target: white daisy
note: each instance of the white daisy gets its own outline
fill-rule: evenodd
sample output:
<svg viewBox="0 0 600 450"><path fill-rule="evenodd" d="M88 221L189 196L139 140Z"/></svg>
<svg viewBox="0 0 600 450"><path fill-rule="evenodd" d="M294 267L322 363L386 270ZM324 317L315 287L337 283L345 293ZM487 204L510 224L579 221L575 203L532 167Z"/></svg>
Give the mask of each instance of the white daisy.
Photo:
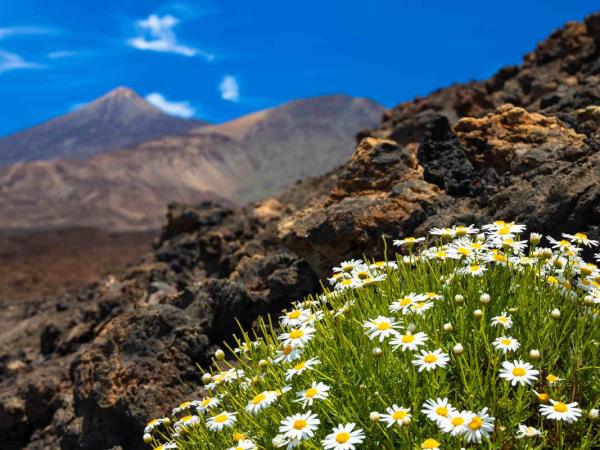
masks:
<svg viewBox="0 0 600 450"><path fill-rule="evenodd" d="M227 450L256 450L258 447L251 440L245 439L241 439L243 440L238 441L236 445L232 447L231 447Z"/></svg>
<svg viewBox="0 0 600 450"><path fill-rule="evenodd" d="M287 363L295 361L302 357L303 350L298 347L294 348L288 345L277 351L273 360L273 362L277 364L281 362L285 362Z"/></svg>
<svg viewBox="0 0 600 450"><path fill-rule="evenodd" d="M415 244L423 241L426 239L423 237L416 238L414 237L405 237L405 238L393 241L393 245L398 246L404 246L411 247L415 245Z"/></svg>
<svg viewBox="0 0 600 450"><path fill-rule="evenodd" d="M551 420L564 421L571 423L577 421L582 414L582 410L576 406L579 404L577 402L569 403L558 402L554 400L550 399L551 405L540 405L540 413L544 416Z"/></svg>
<svg viewBox="0 0 600 450"><path fill-rule="evenodd" d="M298 398L295 402L302 403L304 408L308 405L308 406L312 406L314 400L323 400L327 398L330 387L325 384L321 382L313 382L310 388L309 388L304 391L300 391L296 393Z"/></svg>
<svg viewBox="0 0 600 450"><path fill-rule="evenodd" d="M487 267L485 266L477 263L473 263L469 265L458 270L458 273L465 275L478 276L482 276L485 271L486 273Z"/></svg>
<svg viewBox="0 0 600 450"><path fill-rule="evenodd" d="M432 308L435 305L431 302L427 301L423 302L416 302L411 305L410 310L410 311L420 315L424 314L424 312Z"/></svg>
<svg viewBox="0 0 600 450"><path fill-rule="evenodd" d="M206 397L197 403L196 408L199 413L204 413L217 406L220 404L220 400L218 398L214 397Z"/></svg>
<svg viewBox="0 0 600 450"><path fill-rule="evenodd" d="M521 346L517 339L513 338L509 336L501 336L494 340L492 344L496 349L501 351L506 354L507 352L516 350Z"/></svg>
<svg viewBox="0 0 600 450"><path fill-rule="evenodd" d="M413 351L417 350L419 346L423 345L428 339L426 333L420 332L414 334L408 331L404 334L399 334L392 339L389 343L393 346L393 350L396 350L401 347L402 351L408 350Z"/></svg>
<svg viewBox="0 0 600 450"><path fill-rule="evenodd" d="M598 241L589 239L587 235L583 233L579 232L573 235L564 233L561 235L565 238L568 239L572 242L584 246L593 247L598 245Z"/></svg>
<svg viewBox="0 0 600 450"><path fill-rule="evenodd" d="M313 414L310 410L305 413L294 414L283 419L279 427L279 432L284 435L286 439L297 442L298 444L303 440L313 437L320 422L316 414Z"/></svg>
<svg viewBox="0 0 600 450"><path fill-rule="evenodd" d="M224 411L209 418L206 423L207 427L212 431L221 431L225 427L229 427L233 425L236 421L235 412Z"/></svg>
<svg viewBox="0 0 600 450"><path fill-rule="evenodd" d="M403 312L401 313L407 312L414 303L419 302L426 300L426 297L421 294L411 293L393 302L389 307L390 312L394 313L395 312Z"/></svg>
<svg viewBox="0 0 600 450"><path fill-rule="evenodd" d="M302 347L314 337L315 328L308 326L302 326L300 327L291 329L289 332L281 334L279 338L283 343L284 346L290 346L293 348Z"/></svg>
<svg viewBox="0 0 600 450"><path fill-rule="evenodd" d="M400 326L400 322L395 321L394 318L382 316L378 316L377 318L363 322L363 326L367 331L370 340L376 339L377 337L381 343L386 337L397 335L397 330Z"/></svg>
<svg viewBox="0 0 600 450"><path fill-rule="evenodd" d="M425 402L421 411L426 415L428 419L437 423L438 424L448 419L450 413L456 411L449 402L447 398L442 399L438 398L436 400L430 399Z"/></svg>
<svg viewBox="0 0 600 450"><path fill-rule="evenodd" d="M501 315L493 317L491 321L492 326L501 326L507 329L511 328L513 324L511 317L506 312L502 312Z"/></svg>
<svg viewBox="0 0 600 450"><path fill-rule="evenodd" d="M364 264L363 261L352 259L341 262L339 266L333 268L333 272L336 273L344 272L348 273L352 272L355 268L363 264Z"/></svg>
<svg viewBox="0 0 600 450"><path fill-rule="evenodd" d="M280 317L280 323L285 327L299 327L305 322L306 322L311 315L311 311L307 309L297 308L285 313Z"/></svg>
<svg viewBox="0 0 600 450"><path fill-rule="evenodd" d="M432 228L428 233L435 236L439 236L446 239L451 239L455 237L455 233L454 229L450 228Z"/></svg>
<svg viewBox="0 0 600 450"><path fill-rule="evenodd" d="M494 426L495 418L490 416L487 412L488 408L484 408L479 412L472 415L468 421L464 431L468 442L481 443L482 439L488 437L494 430Z"/></svg>
<svg viewBox="0 0 600 450"><path fill-rule="evenodd" d="M441 430L445 433L449 433L453 436L457 436L464 433L467 425L475 414L469 411L464 410L462 411L454 410L449 412L448 417L444 420L438 421L438 425Z"/></svg>
<svg viewBox="0 0 600 450"><path fill-rule="evenodd" d="M356 445L360 444L364 441L365 437L363 430L359 428L355 428L355 423L351 423L347 424L340 424L332 430L333 431L322 440L323 448L326 450L332 449L333 450L354 450Z"/></svg>
<svg viewBox="0 0 600 450"><path fill-rule="evenodd" d="M299 375L308 370L310 370L316 365L320 364L320 360L317 358L312 358L304 361L300 361L291 368L286 371L286 381L291 380L294 376Z"/></svg>
<svg viewBox="0 0 600 450"><path fill-rule="evenodd" d="M403 422L411 420L411 416L409 408L400 407L394 403L391 407L386 407L387 414L381 414L380 417L382 421L387 423L388 428L396 424L402 426Z"/></svg>
<svg viewBox="0 0 600 450"><path fill-rule="evenodd" d="M517 434L517 438L521 439L527 437L531 438L532 437L536 437L542 435L541 431L531 426L527 426L522 424L519 424Z"/></svg>
<svg viewBox="0 0 600 450"><path fill-rule="evenodd" d="M432 352L422 350L420 354L413 359L412 363L419 367L419 372L425 370L429 371L438 367L445 368L449 360L448 354L443 353L441 349L437 349Z"/></svg>
<svg viewBox="0 0 600 450"><path fill-rule="evenodd" d="M502 364L502 368L500 371L500 377L510 382L513 387L518 383L522 385L530 385L532 382L537 380L538 370L533 369L532 365L521 360L516 360L512 361L504 361Z"/></svg>
<svg viewBox="0 0 600 450"><path fill-rule="evenodd" d="M273 391L263 391L252 398L248 403L246 407L246 411L255 414L273 404L277 399L277 394Z"/></svg>

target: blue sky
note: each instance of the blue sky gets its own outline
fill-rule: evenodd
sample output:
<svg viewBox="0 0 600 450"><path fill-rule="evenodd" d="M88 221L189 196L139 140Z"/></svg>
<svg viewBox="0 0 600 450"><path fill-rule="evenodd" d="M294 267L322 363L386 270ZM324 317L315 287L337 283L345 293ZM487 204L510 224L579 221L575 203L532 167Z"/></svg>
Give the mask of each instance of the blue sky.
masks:
<svg viewBox="0 0 600 450"><path fill-rule="evenodd" d="M219 122L296 98L335 93L370 97L389 107L450 83L490 77L501 66L519 63L523 54L533 49L537 42L568 20L579 20L599 6L596 1L579 0L513 1L494 2L470 1L371 0L235 1L204 0L165 2L130 0L79 1L67 0L0 0L0 136L65 113L120 85L128 86L172 113Z"/></svg>

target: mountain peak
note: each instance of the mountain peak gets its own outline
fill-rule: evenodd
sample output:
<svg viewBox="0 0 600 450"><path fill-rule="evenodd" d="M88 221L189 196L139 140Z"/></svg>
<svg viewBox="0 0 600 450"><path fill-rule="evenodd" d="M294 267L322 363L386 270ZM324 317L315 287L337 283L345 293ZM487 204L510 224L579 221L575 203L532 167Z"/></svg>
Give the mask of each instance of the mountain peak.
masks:
<svg viewBox="0 0 600 450"><path fill-rule="evenodd" d="M124 86L118 86L105 94L89 103L88 105L94 104L103 103L107 101L135 101L142 102L153 108L155 107L149 103L141 96L131 88Z"/></svg>

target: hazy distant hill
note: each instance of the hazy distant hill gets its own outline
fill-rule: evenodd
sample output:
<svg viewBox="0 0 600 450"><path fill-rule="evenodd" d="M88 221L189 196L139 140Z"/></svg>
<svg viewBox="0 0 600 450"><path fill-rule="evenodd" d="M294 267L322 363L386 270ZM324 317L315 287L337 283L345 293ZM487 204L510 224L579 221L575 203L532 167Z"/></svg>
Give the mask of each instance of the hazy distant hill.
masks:
<svg viewBox="0 0 600 450"><path fill-rule="evenodd" d="M0 139L0 165L21 162L66 158L84 158L103 151L130 146L151 139L170 134L181 134L194 127L202 126L204 122L179 118L168 115L152 105L129 88L119 87L96 100L70 113L48 121L36 126Z"/></svg>
<svg viewBox="0 0 600 450"><path fill-rule="evenodd" d="M151 228L160 226L167 202L178 201L192 203L216 196L242 202L277 193L282 188L307 175L319 175L342 163L353 153L355 133L362 128L375 126L381 119L384 108L371 100L341 96L325 96L291 102L282 106L252 114L222 125L197 127L182 135L171 135L147 141L131 148L97 154L86 160L37 161L0 168L0 228L30 228L64 226L93 226L125 230Z"/></svg>

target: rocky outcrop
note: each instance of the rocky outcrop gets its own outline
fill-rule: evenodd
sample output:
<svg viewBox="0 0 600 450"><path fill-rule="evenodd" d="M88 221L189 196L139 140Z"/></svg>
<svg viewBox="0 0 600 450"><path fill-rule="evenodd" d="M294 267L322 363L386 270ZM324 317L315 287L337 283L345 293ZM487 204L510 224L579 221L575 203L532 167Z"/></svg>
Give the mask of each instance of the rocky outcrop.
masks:
<svg viewBox="0 0 600 450"><path fill-rule="evenodd" d="M295 299L318 288L318 278L344 258L380 255L384 247L382 235L389 238L424 233L427 228L458 223L481 223L496 219L511 219L547 233L583 231L596 236L600 234L600 144L597 139L600 101L600 15L593 15L583 23L569 23L527 56L521 66L503 69L490 80L454 86L401 105L387 113L380 129L360 131L358 146L348 163L321 178L302 180L279 197L238 209L210 201L197 206L171 205L167 223L153 253L121 277L106 279L75 296L67 296L56 303L56 312L47 312L48 323L39 348L8 352L0 360L0 372L5 376L0 386L2 435L15 449L29 442L29 448L142 448L139 433L148 418L167 411L181 399L196 395L199 384L194 362L205 364L217 345L237 329L234 317L247 327L260 315L278 310Z"/></svg>

